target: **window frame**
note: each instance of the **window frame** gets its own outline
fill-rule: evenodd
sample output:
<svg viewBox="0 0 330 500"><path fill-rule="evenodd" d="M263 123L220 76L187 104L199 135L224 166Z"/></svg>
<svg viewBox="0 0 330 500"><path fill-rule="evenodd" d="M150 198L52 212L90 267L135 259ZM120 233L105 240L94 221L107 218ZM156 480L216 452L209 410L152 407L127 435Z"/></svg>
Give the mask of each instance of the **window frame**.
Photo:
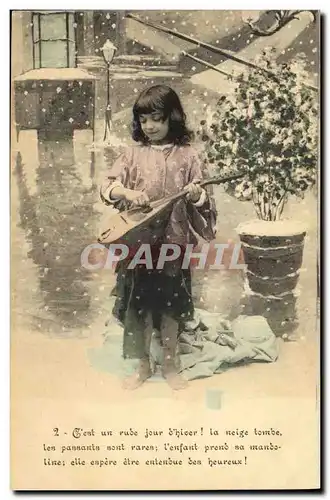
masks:
<svg viewBox="0 0 330 500"><path fill-rule="evenodd" d="M31 14L32 38L33 62L33 69L40 69L47 68L50 66L42 66L42 44L46 45L49 42L65 42L66 46L66 68L77 67L76 38L76 27L73 25L73 40L70 36L70 30L69 26L70 20L70 15L74 24L76 21L74 11L32 11ZM42 16L48 16L55 15L60 14L65 15L65 37L47 38L43 39L41 35ZM70 56L70 44L73 44L74 52L74 57L72 63ZM37 23L37 28L39 37L35 40L35 23ZM39 55L36 57L37 50ZM39 61L39 65L37 65L37 61Z"/></svg>

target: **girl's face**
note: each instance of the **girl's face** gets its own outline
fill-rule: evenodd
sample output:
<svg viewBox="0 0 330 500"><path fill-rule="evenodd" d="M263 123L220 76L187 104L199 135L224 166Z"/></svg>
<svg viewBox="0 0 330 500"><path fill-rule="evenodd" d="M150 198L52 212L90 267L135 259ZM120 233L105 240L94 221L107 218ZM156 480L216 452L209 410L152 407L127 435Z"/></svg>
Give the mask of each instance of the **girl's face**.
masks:
<svg viewBox="0 0 330 500"><path fill-rule="evenodd" d="M164 121L161 113L156 111L149 114L140 114L140 122L143 133L149 138L152 143L160 143L166 140L167 135L168 137L169 125L169 120L168 118Z"/></svg>

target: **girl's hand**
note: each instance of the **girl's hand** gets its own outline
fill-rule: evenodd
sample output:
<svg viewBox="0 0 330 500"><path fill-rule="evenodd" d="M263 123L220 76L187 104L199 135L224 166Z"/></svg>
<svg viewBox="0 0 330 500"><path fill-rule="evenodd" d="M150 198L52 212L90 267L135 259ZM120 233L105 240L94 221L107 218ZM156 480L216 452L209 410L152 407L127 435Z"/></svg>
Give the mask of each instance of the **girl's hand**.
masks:
<svg viewBox="0 0 330 500"><path fill-rule="evenodd" d="M203 190L201 186L197 183L193 182L184 187L187 192L186 198L190 201L194 203L198 201L201 195Z"/></svg>
<svg viewBox="0 0 330 500"><path fill-rule="evenodd" d="M150 203L148 195L145 193L146 192L127 189L126 191L125 189L125 199L130 202L135 206L148 206Z"/></svg>

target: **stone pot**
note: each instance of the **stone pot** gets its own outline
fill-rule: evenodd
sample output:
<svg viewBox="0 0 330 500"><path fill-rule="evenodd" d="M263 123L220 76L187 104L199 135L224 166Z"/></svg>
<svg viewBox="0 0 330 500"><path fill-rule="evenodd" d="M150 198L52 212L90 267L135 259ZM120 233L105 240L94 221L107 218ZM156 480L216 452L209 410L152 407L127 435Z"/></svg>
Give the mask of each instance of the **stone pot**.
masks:
<svg viewBox="0 0 330 500"><path fill-rule="evenodd" d="M250 314L261 314L269 317L270 323L280 326L273 332L278 335L283 333L283 326L289 331L297 326L296 320L295 301L292 301L299 278L299 274L302 263L304 244L306 233L306 226L302 223L290 220L272 221L255 220L240 224L237 229L240 239L246 267L246 278L250 294ZM291 306L290 312L287 303ZM273 303L277 307L272 307Z"/></svg>
<svg viewBox="0 0 330 500"><path fill-rule="evenodd" d="M269 295L278 296L293 291L296 287L299 277L299 271L302 264L304 241L306 233L306 228L301 223L283 220L279 221L262 221L258 220L241 224L237 229L240 237L246 268L247 277L251 290L262 295Z"/></svg>

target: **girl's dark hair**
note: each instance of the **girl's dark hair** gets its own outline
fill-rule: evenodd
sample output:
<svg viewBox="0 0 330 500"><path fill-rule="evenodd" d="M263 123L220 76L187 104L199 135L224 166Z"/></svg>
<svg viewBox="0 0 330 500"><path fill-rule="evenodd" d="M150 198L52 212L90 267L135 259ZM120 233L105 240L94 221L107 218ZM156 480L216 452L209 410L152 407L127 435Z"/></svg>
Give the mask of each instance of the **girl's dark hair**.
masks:
<svg viewBox="0 0 330 500"><path fill-rule="evenodd" d="M149 114L156 111L161 113L164 121L169 117L169 128L167 140L175 144L180 145L189 144L192 139L193 134L186 126L186 116L184 112L179 98L175 91L169 87L164 85L156 85L144 90L137 99L133 107L133 125L132 137L134 141L146 144L150 141L142 130L140 120L140 114Z"/></svg>

